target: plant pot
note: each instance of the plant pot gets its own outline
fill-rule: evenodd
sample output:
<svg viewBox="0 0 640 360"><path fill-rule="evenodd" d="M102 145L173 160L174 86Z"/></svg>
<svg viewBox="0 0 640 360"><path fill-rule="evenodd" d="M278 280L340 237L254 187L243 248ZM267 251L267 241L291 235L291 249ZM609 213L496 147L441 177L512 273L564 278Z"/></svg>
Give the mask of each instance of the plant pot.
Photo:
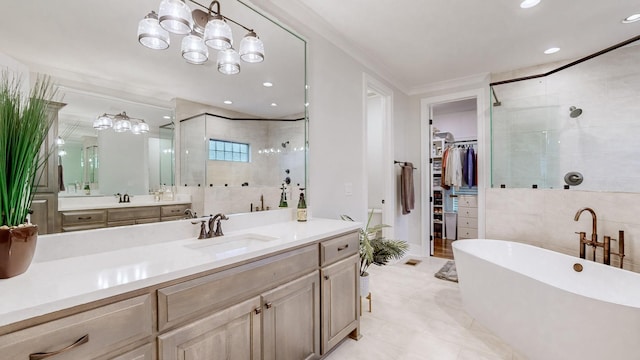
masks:
<svg viewBox="0 0 640 360"><path fill-rule="evenodd" d="M366 273L364 275L360 275L360 296L366 297L370 292L369 281L369 275L370 274Z"/></svg>
<svg viewBox="0 0 640 360"><path fill-rule="evenodd" d="M36 246L38 231L37 225L26 225L28 226L6 229L0 229L0 279L6 279L24 273L30 265L34 255Z"/></svg>

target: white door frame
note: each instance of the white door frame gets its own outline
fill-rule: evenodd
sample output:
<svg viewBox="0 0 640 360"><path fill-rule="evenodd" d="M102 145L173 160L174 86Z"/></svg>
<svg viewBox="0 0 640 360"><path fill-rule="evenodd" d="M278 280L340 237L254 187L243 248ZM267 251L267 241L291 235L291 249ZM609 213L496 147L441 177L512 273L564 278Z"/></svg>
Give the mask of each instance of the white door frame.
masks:
<svg viewBox="0 0 640 360"><path fill-rule="evenodd" d="M363 73L363 114L364 118L363 165L367 163L367 134L367 109L368 89L373 90L382 97L383 137L382 145L383 147L383 157L381 160L383 164L383 171L384 203L382 206L382 223L391 226L383 229L383 235L388 238L394 239L395 211L396 205L394 159L394 130L393 107L393 90L378 80L368 74ZM364 173L365 199L368 195L367 174L366 164L364 169ZM368 215L367 213L363 220L366 221Z"/></svg>
<svg viewBox="0 0 640 360"><path fill-rule="evenodd" d="M486 140L486 120L487 106L485 102L485 90L481 88L477 89L467 90L444 95L425 98L420 100L421 110L421 164L429 165L429 160L431 152L431 137L429 121L431 118L431 111L433 106L438 104L473 98L476 99L477 116L478 164L477 162L478 176L478 238L484 238L485 234L485 173L489 149ZM424 171L421 179L423 199L422 204L422 234L421 238L422 256L430 256L433 252L433 241L431 241L431 204L428 200L431 195L432 184L431 171Z"/></svg>

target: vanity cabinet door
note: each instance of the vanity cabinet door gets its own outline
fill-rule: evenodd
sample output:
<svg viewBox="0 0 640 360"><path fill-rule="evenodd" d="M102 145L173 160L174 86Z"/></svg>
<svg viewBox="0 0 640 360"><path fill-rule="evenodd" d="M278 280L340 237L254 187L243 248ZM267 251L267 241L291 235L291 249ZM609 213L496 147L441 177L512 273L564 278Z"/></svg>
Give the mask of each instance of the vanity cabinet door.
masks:
<svg viewBox="0 0 640 360"><path fill-rule="evenodd" d="M321 269L322 295L322 327L323 331L322 342L322 353L325 354L345 337L351 333L359 327L359 308L360 304L359 297L359 257L357 254L327 267Z"/></svg>
<svg viewBox="0 0 640 360"><path fill-rule="evenodd" d="M158 336L159 360L182 360L186 359L195 360L261 360L261 308L260 297L255 297L241 303L213 313L194 322L162 335Z"/></svg>
<svg viewBox="0 0 640 360"><path fill-rule="evenodd" d="M319 359L320 351L319 345L320 339L319 314L319 284L318 271L314 272L277 288L262 295L263 303L263 328L264 360L303 359Z"/></svg>
<svg viewBox="0 0 640 360"><path fill-rule="evenodd" d="M126 353L119 356L113 357L109 357L109 360L154 360L153 353L153 348L151 344L148 344Z"/></svg>

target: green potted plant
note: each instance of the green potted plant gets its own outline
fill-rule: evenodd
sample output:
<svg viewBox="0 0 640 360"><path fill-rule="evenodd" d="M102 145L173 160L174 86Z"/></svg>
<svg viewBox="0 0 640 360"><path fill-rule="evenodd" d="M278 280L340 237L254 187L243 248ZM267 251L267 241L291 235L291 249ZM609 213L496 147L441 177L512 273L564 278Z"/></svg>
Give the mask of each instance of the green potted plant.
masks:
<svg viewBox="0 0 640 360"><path fill-rule="evenodd" d="M386 264L393 259L401 259L409 249L407 241L386 239L382 234L383 228L391 226L384 224L378 224L371 227L371 220L374 212L373 210L369 213L367 222L364 228L359 229L360 251L360 284L361 290L360 292L362 296L369 293L369 274L367 271L370 265L373 264L381 266ZM341 215L342 220L355 221L346 215Z"/></svg>
<svg viewBox="0 0 640 360"><path fill-rule="evenodd" d="M11 77L5 70L0 81L0 278L9 278L25 272L31 263L35 249L38 229L37 225L28 223L28 217L33 199L34 187L38 182L39 171L46 162L51 149L40 151L54 119L47 115L47 106L55 95L56 91L48 78L38 78L27 99L20 91L21 81Z"/></svg>

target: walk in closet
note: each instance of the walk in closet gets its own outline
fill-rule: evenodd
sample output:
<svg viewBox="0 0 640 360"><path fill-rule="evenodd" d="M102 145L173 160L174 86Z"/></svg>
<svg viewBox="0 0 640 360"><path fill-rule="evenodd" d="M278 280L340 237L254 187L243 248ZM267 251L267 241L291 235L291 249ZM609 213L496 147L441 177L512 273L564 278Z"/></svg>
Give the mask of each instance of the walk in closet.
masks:
<svg viewBox="0 0 640 360"><path fill-rule="evenodd" d="M433 106L433 113L430 153L431 179L431 190L429 196L431 207L429 218L431 226L431 232L430 239L433 245L432 255L438 257L453 258L451 243L458 239L478 238L478 220L477 195L478 191L477 164L478 151L477 140L477 128L476 99L468 99Z"/></svg>

